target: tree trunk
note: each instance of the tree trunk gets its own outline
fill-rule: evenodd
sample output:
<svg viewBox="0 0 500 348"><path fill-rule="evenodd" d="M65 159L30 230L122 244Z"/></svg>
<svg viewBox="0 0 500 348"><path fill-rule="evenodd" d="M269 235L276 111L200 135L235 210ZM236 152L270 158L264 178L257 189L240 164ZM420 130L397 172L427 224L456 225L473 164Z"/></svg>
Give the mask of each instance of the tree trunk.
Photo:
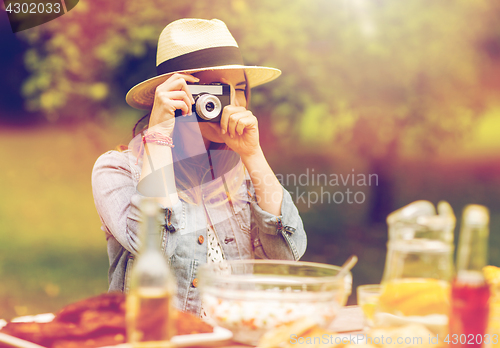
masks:
<svg viewBox="0 0 500 348"><path fill-rule="evenodd" d="M369 213L369 224L378 223L385 223L387 217L391 212L395 210L394 194L395 188L394 159L390 156L382 158L375 158L370 161L370 174L378 174L378 185L372 187L372 194L371 205Z"/></svg>

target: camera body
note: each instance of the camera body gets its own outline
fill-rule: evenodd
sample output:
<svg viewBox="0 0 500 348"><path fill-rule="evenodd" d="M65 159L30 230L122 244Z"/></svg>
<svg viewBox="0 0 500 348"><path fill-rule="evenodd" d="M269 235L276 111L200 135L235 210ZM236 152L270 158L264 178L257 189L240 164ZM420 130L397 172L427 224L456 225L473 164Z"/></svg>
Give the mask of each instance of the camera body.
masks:
<svg viewBox="0 0 500 348"><path fill-rule="evenodd" d="M190 116L181 117L179 120L187 121L210 122L220 122L223 108L231 103L230 96L231 93L229 84L218 83L204 84L193 84L189 83L188 87L195 101L192 107L192 115ZM176 110L175 117L182 116L182 110Z"/></svg>

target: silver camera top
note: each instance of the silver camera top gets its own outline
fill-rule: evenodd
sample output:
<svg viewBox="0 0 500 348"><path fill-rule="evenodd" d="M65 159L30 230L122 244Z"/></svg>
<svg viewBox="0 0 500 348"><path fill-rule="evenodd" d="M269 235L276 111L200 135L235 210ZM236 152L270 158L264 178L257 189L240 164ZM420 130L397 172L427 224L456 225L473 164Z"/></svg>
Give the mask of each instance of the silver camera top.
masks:
<svg viewBox="0 0 500 348"><path fill-rule="evenodd" d="M203 84L194 84L188 83L188 87L195 101L195 103L192 108L193 116L186 116L179 120L190 122L198 121L199 122L220 122L220 118L224 107L231 104L230 98L231 90L229 85L221 83ZM176 111L176 116L180 116L182 113L181 109Z"/></svg>

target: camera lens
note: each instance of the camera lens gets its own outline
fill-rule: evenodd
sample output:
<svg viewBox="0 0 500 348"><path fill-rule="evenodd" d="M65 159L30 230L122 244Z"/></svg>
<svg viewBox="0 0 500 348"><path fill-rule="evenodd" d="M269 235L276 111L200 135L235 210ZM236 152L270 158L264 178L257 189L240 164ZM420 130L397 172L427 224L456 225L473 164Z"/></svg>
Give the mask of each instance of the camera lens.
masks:
<svg viewBox="0 0 500 348"><path fill-rule="evenodd" d="M222 104L219 98L213 95L207 93L207 94L200 94L196 100L196 114L201 118L205 120L210 120L216 118L221 113L222 109Z"/></svg>
<svg viewBox="0 0 500 348"><path fill-rule="evenodd" d="M212 112L215 108L215 106L213 102L208 102L205 107L205 108L208 112Z"/></svg>

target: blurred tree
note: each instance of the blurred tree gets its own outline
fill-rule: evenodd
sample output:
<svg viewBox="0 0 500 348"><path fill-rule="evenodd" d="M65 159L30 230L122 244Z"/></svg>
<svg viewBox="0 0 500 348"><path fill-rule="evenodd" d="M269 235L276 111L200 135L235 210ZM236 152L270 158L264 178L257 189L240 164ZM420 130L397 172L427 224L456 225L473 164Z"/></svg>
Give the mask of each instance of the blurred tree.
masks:
<svg viewBox="0 0 500 348"><path fill-rule="evenodd" d="M118 3L100 0L92 2L81 2L74 10L57 20L21 33L21 37L28 41L31 47L25 54L25 65L32 73L23 86L23 92L29 110L40 110L44 112L48 120L97 118L108 115L116 105L123 102L125 92L135 84L155 74L155 57L157 39L164 26L174 20L187 17L210 18L220 18L231 24L238 26L237 19L245 2L240 1L220 0L209 2L188 2L177 0L170 1L150 0L146 5L130 0L126 0Z"/></svg>
<svg viewBox="0 0 500 348"><path fill-rule="evenodd" d="M168 1L168 7L164 1L151 0L146 7L135 1L110 2L106 1L80 2L75 9L59 19L20 34L30 43L32 48L25 53L25 65L33 72L22 88L29 109L43 110L48 120L53 121L61 118L70 119L96 118L108 112L123 88L116 86L116 72L127 59L144 56L149 47L154 47L161 29L165 23L184 12L185 5L180 1ZM171 18L164 15L170 12Z"/></svg>
<svg viewBox="0 0 500 348"><path fill-rule="evenodd" d="M371 222L385 222L386 215L395 208L392 192L395 184L394 167L401 153L419 153L427 156L437 152L445 146L453 144L471 129L475 121L482 113L485 104L484 91L481 87L481 64L482 54L477 45L489 30L483 20L488 17L489 3L485 1L456 1L452 3L443 1L378 1L356 0L350 2L343 13L334 20L338 28L330 33L344 33L335 36L335 45L327 56L335 57L328 65L330 72L325 76L332 77L338 85L331 94L339 106L336 113L338 122L344 119L354 122L345 127L334 127L337 133L335 139L337 145L341 144L354 149L371 162L371 172L379 175L379 185L374 188L371 215ZM310 139L315 139L314 134L309 134Z"/></svg>
<svg viewBox="0 0 500 348"><path fill-rule="evenodd" d="M271 111L272 130L288 153L311 150L328 155L344 151L359 154L371 162L371 173L377 173L380 179L373 200L372 221L382 221L393 206L391 200L394 181L392 167L401 153L433 154L447 144L452 144L469 130L483 110L485 100L481 82L484 39L494 37L491 24L499 6L488 0L467 1L406 0L273 0L221 0L186 2L181 0L140 2L129 0L114 2L98 0L81 3L67 15L23 34L33 47L26 53L25 64L32 73L24 85L23 91L30 108L44 111L48 119L100 117L109 113L132 85L154 74L154 54L157 37L167 22L184 17L219 18L225 21L239 43L248 64L276 66L283 70L283 76L275 82L261 87L252 95L252 107L257 115ZM138 63L145 56L146 64Z"/></svg>
<svg viewBox="0 0 500 348"><path fill-rule="evenodd" d="M406 1L388 0L371 1L367 0L303 2L274 3L273 29L253 34L257 37L275 38L276 42L266 48L272 57L278 57L280 67L287 72L284 82L291 82L283 88L275 88L270 94L280 103L273 113L275 130L292 148L297 136L314 151L333 153L341 151L359 154L370 162L370 172L378 174L379 182L374 191L370 216L372 222L384 222L387 214L395 208L392 198L395 185L394 166L401 154L419 154L428 156L448 147L457 145L457 141L466 135L483 112L487 101L482 84L484 51L479 48L484 37L491 37L494 20L498 17L498 6L489 2L413 0ZM254 22L272 26L265 21L266 14L258 11Z"/></svg>
<svg viewBox="0 0 500 348"><path fill-rule="evenodd" d="M484 18L484 25L488 27L489 29L485 36L481 39L481 49L485 52L486 56L481 65L483 73L483 77L482 80L484 81L483 88L495 101L498 99L498 93L500 90L500 2L491 2L489 12L490 15Z"/></svg>
<svg viewBox="0 0 500 348"><path fill-rule="evenodd" d="M395 0L320 0L312 2L291 1L275 1L271 4L252 7L253 15L239 19L240 27L246 33L243 41L254 62L266 64L270 60L254 58L264 50L284 72L284 76L274 85L264 85L262 90L269 89L258 96L271 96L275 104L273 115L274 130L291 153L305 146L306 150L329 154L342 152L357 153L369 161L370 172L378 174L379 182L374 191L370 216L371 222L385 222L386 215L395 208L392 194L396 182L394 167L401 154L419 154L428 156L457 145L457 141L469 132L482 113L487 101L483 80L484 51L479 48L484 39L498 35L498 5L482 0L473 2L462 0L453 2L426 0L399 1Z"/></svg>

